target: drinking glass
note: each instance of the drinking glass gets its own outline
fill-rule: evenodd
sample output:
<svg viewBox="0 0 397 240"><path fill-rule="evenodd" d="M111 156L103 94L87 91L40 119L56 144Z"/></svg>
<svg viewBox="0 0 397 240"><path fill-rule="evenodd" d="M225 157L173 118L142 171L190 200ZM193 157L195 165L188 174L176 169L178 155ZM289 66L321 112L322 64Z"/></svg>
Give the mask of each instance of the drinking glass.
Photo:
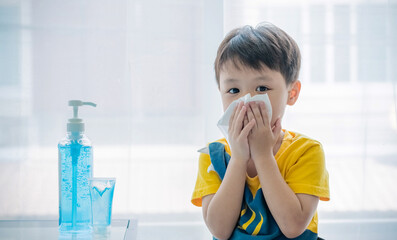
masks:
<svg viewBox="0 0 397 240"><path fill-rule="evenodd" d="M90 188L90 192L92 211L92 225L95 227L105 227L110 226L111 222L112 205L114 189L116 180L115 178L89 178Z"/></svg>

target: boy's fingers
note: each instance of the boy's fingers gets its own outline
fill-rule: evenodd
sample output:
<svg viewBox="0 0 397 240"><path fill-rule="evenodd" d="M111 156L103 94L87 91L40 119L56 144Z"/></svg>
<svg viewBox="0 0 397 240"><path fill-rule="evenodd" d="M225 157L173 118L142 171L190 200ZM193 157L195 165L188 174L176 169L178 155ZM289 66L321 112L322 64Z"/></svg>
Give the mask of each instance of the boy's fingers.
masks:
<svg viewBox="0 0 397 240"><path fill-rule="evenodd" d="M255 124L260 127L264 125L264 124L261 112L260 111L258 103L254 102L251 102L250 105L253 113L255 117L257 123Z"/></svg>
<svg viewBox="0 0 397 240"><path fill-rule="evenodd" d="M247 115L245 115L244 120L244 127L248 125L248 119Z"/></svg>
<svg viewBox="0 0 397 240"><path fill-rule="evenodd" d="M278 138L279 133L280 135L281 129L281 120L282 119L278 118L275 123L274 128L272 130L274 136Z"/></svg>
<svg viewBox="0 0 397 240"><path fill-rule="evenodd" d="M234 111L233 111L231 116L229 120L229 129L233 129L233 125L235 121L234 122L235 115L236 117L238 110L239 112L240 104L236 104L238 105L234 108Z"/></svg>
<svg viewBox="0 0 397 240"><path fill-rule="evenodd" d="M260 102L259 107L260 105L260 110L263 121L264 124L267 125L265 124L270 124L270 121L268 113L266 106L264 102Z"/></svg>
<svg viewBox="0 0 397 240"><path fill-rule="evenodd" d="M233 122L233 119L235 115L235 113L237 110L238 106L236 106L233 111L229 120L229 127L231 127Z"/></svg>
<svg viewBox="0 0 397 240"><path fill-rule="evenodd" d="M235 129L239 132L238 133L242 130L243 126L244 117L246 113L247 108L244 106L242 106L238 113L236 114L238 114L235 120L236 121L235 123L235 127L234 125Z"/></svg>
<svg viewBox="0 0 397 240"><path fill-rule="evenodd" d="M252 109L249 103L248 106L247 113L248 121L250 122L254 119L255 119L254 115L252 111ZM255 127L257 124L257 123L253 126Z"/></svg>
<svg viewBox="0 0 397 240"><path fill-rule="evenodd" d="M247 127L249 123L249 122L248 118L247 113L244 118L244 127L243 128Z"/></svg>
<svg viewBox="0 0 397 240"><path fill-rule="evenodd" d="M279 117L276 121L272 130L273 136L276 138L274 139L278 139L279 135L280 137L281 129L281 120Z"/></svg>
<svg viewBox="0 0 397 240"><path fill-rule="evenodd" d="M249 134L256 124L255 121L255 119L251 119L241 132L240 136L244 138L247 138Z"/></svg>

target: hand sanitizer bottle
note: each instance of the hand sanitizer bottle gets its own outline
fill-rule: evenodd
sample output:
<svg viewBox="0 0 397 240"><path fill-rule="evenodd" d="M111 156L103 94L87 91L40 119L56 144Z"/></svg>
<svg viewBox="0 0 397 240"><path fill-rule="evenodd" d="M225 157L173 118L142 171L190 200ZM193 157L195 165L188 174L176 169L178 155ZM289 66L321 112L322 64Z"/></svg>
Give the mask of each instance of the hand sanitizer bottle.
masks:
<svg viewBox="0 0 397 240"><path fill-rule="evenodd" d="M92 178L93 172L93 154L91 142L84 133L84 124L82 119L78 118L78 107L86 105L96 107L96 104L89 102L83 102L79 100L71 100L68 105L73 107L74 115L67 124L67 135L58 143L58 151L59 159L58 163L59 177L59 227L60 231L71 231L75 232L91 230L91 221L92 217L89 184L89 178Z"/></svg>

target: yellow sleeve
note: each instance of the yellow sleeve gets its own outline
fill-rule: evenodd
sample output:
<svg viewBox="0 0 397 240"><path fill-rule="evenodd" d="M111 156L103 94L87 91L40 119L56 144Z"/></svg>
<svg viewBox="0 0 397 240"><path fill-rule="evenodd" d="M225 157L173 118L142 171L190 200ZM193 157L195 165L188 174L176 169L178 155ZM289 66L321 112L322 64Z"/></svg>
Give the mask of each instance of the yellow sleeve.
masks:
<svg viewBox="0 0 397 240"><path fill-rule="evenodd" d="M208 168L211 164L211 160L209 155L201 152L199 160L199 168L195 187L192 195L191 202L196 206L202 206L202 197L207 196L205 195L215 194L219 188L221 181L217 173L214 171L207 172Z"/></svg>
<svg viewBox="0 0 397 240"><path fill-rule="evenodd" d="M329 187L329 176L327 170L326 170L324 153L321 144L317 143L306 149L301 149L303 152L297 160L294 165L290 167L286 175L286 182L295 193L301 193L313 195L318 196L321 200L326 201L330 200Z"/></svg>

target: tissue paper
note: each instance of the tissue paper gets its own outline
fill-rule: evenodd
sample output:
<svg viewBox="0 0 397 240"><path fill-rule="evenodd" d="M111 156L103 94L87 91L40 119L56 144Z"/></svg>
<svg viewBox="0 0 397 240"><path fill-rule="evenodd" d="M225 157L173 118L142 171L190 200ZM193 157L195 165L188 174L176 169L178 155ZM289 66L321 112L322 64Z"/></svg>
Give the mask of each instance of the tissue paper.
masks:
<svg viewBox="0 0 397 240"><path fill-rule="evenodd" d="M217 126L228 141L228 131L230 118L235 108L238 104L239 103L243 101L244 103L253 102L258 102L262 101L265 103L269 118L271 119L272 113L272 109L271 104L269 98L267 94L258 94L252 97L249 93L248 94L232 102L226 110L223 115L218 122Z"/></svg>

